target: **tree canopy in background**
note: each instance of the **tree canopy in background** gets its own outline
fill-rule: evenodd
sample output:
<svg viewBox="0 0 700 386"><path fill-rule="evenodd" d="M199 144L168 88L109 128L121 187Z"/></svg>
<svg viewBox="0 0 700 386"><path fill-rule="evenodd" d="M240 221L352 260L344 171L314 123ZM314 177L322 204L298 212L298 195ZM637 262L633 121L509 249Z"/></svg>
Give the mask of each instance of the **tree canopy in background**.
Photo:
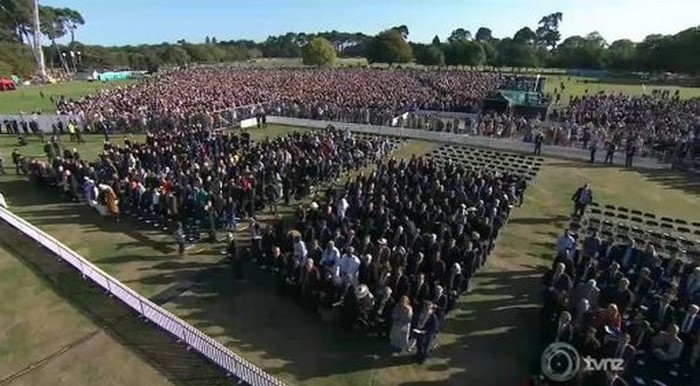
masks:
<svg viewBox="0 0 700 386"><path fill-rule="evenodd" d="M465 27L459 27L446 36L435 36L430 44L409 42L410 33L408 25L394 26L373 36L357 32L330 31L313 33L291 32L276 36L270 36L263 42L247 40L225 40L221 37L205 36L202 43L189 42L183 39L170 43L112 47L82 44L79 40L79 28L87 22L78 11L68 8L40 6L41 31L50 45L43 47L48 67L71 70L132 69L153 69L162 66L180 66L192 63L217 63L239 61L261 58L303 58L305 62L315 65L327 65L331 52L337 57L364 57L371 63L406 63L414 61L424 65L444 65L575 68L584 69L604 69L624 71L664 71L700 74L700 27L691 28L673 35L649 35L641 43L623 39L609 43L597 31L584 36L571 36L562 40L559 28L564 19L560 11L543 16L536 26L523 26L513 36L497 37L488 26L479 26L474 35ZM34 72L31 2L24 0L0 0L0 77L15 73L24 77ZM304 54L305 47L314 48L314 55ZM70 51L81 53L77 59L68 55ZM320 43L308 44L326 40L322 50Z"/></svg>
<svg viewBox="0 0 700 386"><path fill-rule="evenodd" d="M336 60L336 52L334 46L326 39L319 37L315 37L305 44L301 49L302 58L305 65L320 66L329 66L334 64Z"/></svg>
<svg viewBox="0 0 700 386"><path fill-rule="evenodd" d="M412 49L398 28L393 28L382 32L377 35L368 42L366 49L366 58L371 63L389 63L389 64L410 62L413 58L413 54Z"/></svg>

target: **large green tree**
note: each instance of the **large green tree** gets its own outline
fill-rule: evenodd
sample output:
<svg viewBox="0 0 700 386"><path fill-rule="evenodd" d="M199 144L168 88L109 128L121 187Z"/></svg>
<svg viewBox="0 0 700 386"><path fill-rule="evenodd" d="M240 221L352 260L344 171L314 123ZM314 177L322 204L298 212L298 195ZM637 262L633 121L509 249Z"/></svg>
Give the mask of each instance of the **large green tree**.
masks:
<svg viewBox="0 0 700 386"><path fill-rule="evenodd" d="M390 64L397 63L405 63L409 62L413 59L413 55L411 47L403 37L399 31L391 29L380 33L370 40L367 47L366 54L367 60L371 63L386 63Z"/></svg>
<svg viewBox="0 0 700 386"><path fill-rule="evenodd" d="M558 29L563 17L562 12L556 12L542 17L538 24L538 27L535 32L537 41L538 44L549 49L554 49L561 38L561 35Z"/></svg>
<svg viewBox="0 0 700 386"><path fill-rule="evenodd" d="M458 28L454 30L453 30L447 40L449 43L458 42L462 42L466 41L471 40L472 37L471 32L463 28Z"/></svg>
<svg viewBox="0 0 700 386"><path fill-rule="evenodd" d="M330 66L334 64L337 58L335 47L327 40L320 37L315 37L302 47L301 52L304 65L321 66Z"/></svg>
<svg viewBox="0 0 700 386"><path fill-rule="evenodd" d="M490 42L493 38L491 29L490 29L486 27L480 27L477 31L474 37L474 39L478 42Z"/></svg>
<svg viewBox="0 0 700 386"><path fill-rule="evenodd" d="M446 45L444 49L445 55L445 62L449 65L457 65L478 66L484 63L486 59L486 55L484 51L483 47L480 43L472 41L455 41Z"/></svg>
<svg viewBox="0 0 700 386"><path fill-rule="evenodd" d="M416 62L419 64L431 66L441 66L445 65L445 54L442 50L439 45L431 44L432 45L417 44L412 45L414 54L416 58Z"/></svg>

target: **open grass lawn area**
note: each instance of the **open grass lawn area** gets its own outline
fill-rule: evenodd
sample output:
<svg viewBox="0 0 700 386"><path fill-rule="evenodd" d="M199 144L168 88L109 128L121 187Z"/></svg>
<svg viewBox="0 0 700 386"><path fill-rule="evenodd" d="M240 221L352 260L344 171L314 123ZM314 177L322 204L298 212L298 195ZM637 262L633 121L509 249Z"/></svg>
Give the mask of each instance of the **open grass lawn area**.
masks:
<svg viewBox="0 0 700 386"><path fill-rule="evenodd" d="M587 78L563 75L559 76L546 75L545 92L554 94L557 89L561 94L560 106L568 104L570 96L582 96L588 89L588 95L593 95L601 92L618 94L637 95L651 94L653 89L669 90L672 94L679 89L679 94L682 99L700 97L700 88L696 87L662 86L648 84L644 87L640 84L625 84L608 82L604 79ZM564 85L563 93L561 87L562 82Z"/></svg>
<svg viewBox="0 0 700 386"><path fill-rule="evenodd" d="M541 171L528 189L524 206L518 208L504 229L485 269L477 273L475 292L464 296L439 335L440 345L432 358L422 366L413 364L410 357L392 357L387 342L342 330L324 318L311 315L290 299L275 296L271 273L247 267L247 281L234 282L227 267L221 263L220 245L202 244L185 257L177 258L169 233L147 228L128 219L116 224L104 221L88 208L64 202L53 192L43 192L14 174L6 164L10 176L0 177L0 191L6 195L11 209L63 241L69 246L142 293L162 299L164 306L261 367L292 384L328 386L343 385L518 385L537 359L539 337L536 331L542 270L551 260L554 240L567 225L571 207L570 197L576 187L586 182L592 183L596 201L629 206L693 220L693 212L700 204L700 183L666 171L661 172L631 171L559 160L547 159ZM393 155L401 158L427 153L440 146L436 143L408 140ZM292 129L279 125L264 130L251 129L253 140L285 133ZM82 153L97 155L103 137L90 137ZM7 161L14 144L14 137L0 138L0 150ZM54 325L74 324L77 329L82 325L60 315L51 319ZM40 145L34 143L23 150L26 154L41 154ZM89 321L86 326L65 341L70 341L91 331ZM24 305L7 305L10 312ZM16 285L6 287L7 294ZM50 345L38 342L29 345Z"/></svg>
<svg viewBox="0 0 700 386"><path fill-rule="evenodd" d="M0 303L0 384L12 385L169 385L167 379L100 327L102 323L116 325L131 317L112 310L110 316L94 309L109 301L101 292L90 290L84 281L67 268L40 251L12 229L3 225L0 229L0 291L5 295ZM93 309L105 319L97 320L88 311ZM36 268L38 263L43 269Z"/></svg>
<svg viewBox="0 0 700 386"><path fill-rule="evenodd" d="M12 91L0 92L0 114L16 114L21 111L27 113L38 110L47 113L55 113L55 106L48 97L52 96L56 98L62 95L68 98L78 98L88 94L94 93L102 89L123 86L133 83L133 81L127 80L128 81L108 82L98 82L76 81L55 84L24 86ZM43 92L44 97L40 96Z"/></svg>

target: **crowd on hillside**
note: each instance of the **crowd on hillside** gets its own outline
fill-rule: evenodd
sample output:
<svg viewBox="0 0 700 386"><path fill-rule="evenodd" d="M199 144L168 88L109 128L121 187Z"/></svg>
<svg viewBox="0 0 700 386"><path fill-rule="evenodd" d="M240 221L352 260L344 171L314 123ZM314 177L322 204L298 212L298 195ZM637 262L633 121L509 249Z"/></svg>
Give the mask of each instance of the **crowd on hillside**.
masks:
<svg viewBox="0 0 700 386"><path fill-rule="evenodd" d="M415 344L417 360L423 362L434 345L435 336L442 329L445 319L459 297L469 289L469 281L475 271L484 264L501 228L506 222L513 206L521 201L525 185L523 180L516 175L475 172L454 164L439 167L435 160L415 157L408 161L389 160L380 162L376 171L350 179L340 191L330 190L324 196L299 211L298 220L290 231L281 221L259 232L255 230L251 235L254 256L260 256L258 263L263 268L272 268L279 294L295 298L310 311L338 308L342 325L387 338L397 352L410 352Z"/></svg>
<svg viewBox="0 0 700 386"><path fill-rule="evenodd" d="M296 132L281 137L252 143L246 132L241 136L202 129L184 129L179 131L148 133L145 142L135 142L126 137L122 146L106 142L98 162L83 159L75 149L63 148L55 137L45 143L44 150L48 161L23 157L18 149L12 154L17 171L24 173L39 184L58 187L60 193L73 200L85 202L104 214L117 218L123 210L160 224L169 222L183 222L188 242L198 238L199 231L194 224L200 224L208 230L211 238L215 239L215 229L234 229L237 218L253 216L255 211L267 205L282 201L286 202L306 196L315 185L339 178L344 171L357 169L381 159L392 149L385 139L355 139L350 132L331 129L303 134Z"/></svg>
<svg viewBox="0 0 700 386"><path fill-rule="evenodd" d="M527 83L524 78L491 73L448 70L429 71L418 69L269 69L196 68L169 71L156 75L135 85L108 90L77 100L62 98L56 102L60 112L74 115L98 131L107 129L122 130L130 128L152 129L181 127L198 124L204 127L215 127L262 112L271 114L345 122L389 124L392 118L402 113L418 109L448 111L475 112L484 96L491 91L508 84L520 87ZM236 109L236 117L226 111Z"/></svg>
<svg viewBox="0 0 700 386"><path fill-rule="evenodd" d="M686 156L696 157L700 154L688 154L700 135L700 98L680 99L677 93L672 95L669 91L654 90L651 94L640 96L633 96L618 94L589 94L572 98L569 105L562 110L559 119L561 123L548 131L547 135L553 144L580 146L590 148L621 150L635 145L637 153L661 156L675 156L682 153Z"/></svg>
<svg viewBox="0 0 700 386"><path fill-rule="evenodd" d="M670 385L693 384L700 376L700 315L697 310L700 303L700 268L697 263L685 262L676 256L661 257L651 245L638 245L632 240L617 242L612 239L604 240L595 232L580 238L567 230L557 241L557 257L551 269L543 277L544 292L542 316L544 345L560 342L572 344L581 357L622 359L624 369L617 371L582 371L574 384L591 385L626 385L625 380L630 384L655 384L654 379ZM634 379L642 379L645 383L640 383Z"/></svg>

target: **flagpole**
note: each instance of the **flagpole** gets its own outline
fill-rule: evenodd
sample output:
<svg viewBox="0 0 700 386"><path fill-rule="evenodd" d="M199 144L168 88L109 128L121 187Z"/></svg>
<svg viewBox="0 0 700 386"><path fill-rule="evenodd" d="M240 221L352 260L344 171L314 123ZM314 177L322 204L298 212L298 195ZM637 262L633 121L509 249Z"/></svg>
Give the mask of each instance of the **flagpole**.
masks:
<svg viewBox="0 0 700 386"><path fill-rule="evenodd" d="M47 80L47 77L44 59L44 55L41 43L40 21L39 18L39 7L38 0L32 0L33 8L33 39L35 52L36 68L38 76L44 81Z"/></svg>

